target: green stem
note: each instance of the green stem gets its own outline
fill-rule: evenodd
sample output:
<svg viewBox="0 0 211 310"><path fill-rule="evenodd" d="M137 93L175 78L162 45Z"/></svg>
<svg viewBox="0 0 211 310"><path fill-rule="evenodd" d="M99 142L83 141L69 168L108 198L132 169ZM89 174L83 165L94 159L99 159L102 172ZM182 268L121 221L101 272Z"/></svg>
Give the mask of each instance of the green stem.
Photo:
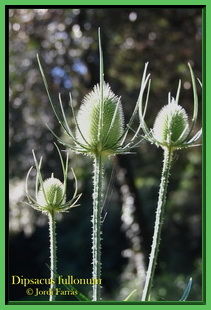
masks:
<svg viewBox="0 0 211 310"><path fill-rule="evenodd" d="M49 220L49 224L50 242L50 265L51 273L50 277L52 282L50 286L50 290L52 294L49 295L49 301L54 301L55 299L55 293L56 285L57 261L57 256L56 233L56 227L55 212L53 211L48 213Z"/></svg>
<svg viewBox="0 0 211 310"><path fill-rule="evenodd" d="M102 220L101 216L102 212L102 185L103 173L102 158L100 154L95 156L94 165L94 174L93 183L94 187L93 196L93 216L92 220L93 228L92 240L93 244L92 249L92 265L93 263L92 278L95 279L101 279L101 230ZM99 301L101 298L101 284L93 284L93 301Z"/></svg>
<svg viewBox="0 0 211 310"><path fill-rule="evenodd" d="M164 209L166 200L166 196L169 177L172 159L173 150L170 148L165 148L164 151L164 155L163 166L160 185L158 202L157 206L156 215L153 238L151 249L148 268L147 270L146 279L143 291L142 297L142 301L148 301L153 282L154 274L157 261L157 256L158 256L162 225L163 221Z"/></svg>

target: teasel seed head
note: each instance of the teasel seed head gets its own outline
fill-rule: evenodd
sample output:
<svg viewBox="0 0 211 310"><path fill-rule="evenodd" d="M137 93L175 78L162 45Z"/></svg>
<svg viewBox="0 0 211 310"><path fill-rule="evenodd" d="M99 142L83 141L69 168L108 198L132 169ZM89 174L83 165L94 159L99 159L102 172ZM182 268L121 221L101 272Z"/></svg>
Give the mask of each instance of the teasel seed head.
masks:
<svg viewBox="0 0 211 310"><path fill-rule="evenodd" d="M153 144L164 149L168 148L173 150L196 146L201 145L194 143L199 140L202 134L202 128L198 131L191 137L197 120L198 112L198 97L197 93L196 80L191 66L189 63L188 65L190 72L192 84L193 92L193 116L188 121L188 116L185 110L178 104L180 95L181 85L181 80L179 81L177 90L175 98L171 96L171 94L169 91L168 98L168 104L163 107L158 114L155 120L153 128L149 129L145 121L145 117L148 103L149 93L151 81L150 78L150 74L147 74L147 69L148 63L146 63L145 66L141 84L139 99L139 109L140 125L144 133L144 138ZM144 95L146 88L147 90L146 98L144 103ZM200 86L202 86L201 82L199 81Z"/></svg>
<svg viewBox="0 0 211 310"><path fill-rule="evenodd" d="M115 95L110 88L109 84L103 83L103 94L102 115L100 115L101 93L99 83L94 88L84 99L78 113L77 118L78 127L76 131L76 140L87 148L88 148L90 153L93 154L101 153L101 155L108 155L115 154L115 150L117 149L120 144L121 137L123 133L124 129L124 121L122 108L120 98ZM102 123L100 123L100 117L102 117Z"/></svg>
<svg viewBox="0 0 211 310"><path fill-rule="evenodd" d="M176 103L174 99L170 102L170 103L166 105L161 109L156 118L153 128L153 135L157 142L165 146L173 146L175 142L179 143L180 139L184 139L188 136L189 130L188 117L186 111L181 106Z"/></svg>
<svg viewBox="0 0 211 310"><path fill-rule="evenodd" d="M70 139L69 142L62 139L47 125L48 128L61 144L66 146L69 149L77 153L80 153L94 157L109 157L110 155L121 154L129 154L133 148L137 147L143 141L143 137L139 133L141 129L139 125L136 131L132 128L139 105L139 98L137 101L133 112L129 121L125 126L122 107L120 100L111 90L109 85L105 83L104 78L103 53L101 43L100 29L98 29L100 65L99 63L100 78L99 82L89 94L84 99L77 115L75 113L74 106L71 93L69 93L69 101L76 129L72 129L65 114L62 101L61 94L59 94L59 107L52 99L49 90L47 81L38 55L37 56L38 63L49 100L57 119L59 122L63 130ZM127 141L128 134L132 130L135 134Z"/></svg>
<svg viewBox="0 0 211 310"><path fill-rule="evenodd" d="M29 194L28 187L28 180L31 172L33 168L33 165L28 172L26 178L25 188L25 192L28 202L23 202L26 204L37 210L47 214L50 213L62 212L66 212L70 209L79 205L77 203L81 195L76 192L78 192L77 179L73 170L72 171L75 182L75 189L74 193L72 197L69 201L66 201L67 178L68 172L68 153L66 157L66 162L64 162L62 158L61 153L57 145L55 144L59 155L62 167L63 173L63 179L64 177L63 183L58 179L54 177L54 174L52 173L50 178L43 180L41 172L42 158L41 156L39 163L37 160L34 150L32 150L33 155L35 163L36 172L35 193L35 197Z"/></svg>
<svg viewBox="0 0 211 310"><path fill-rule="evenodd" d="M55 209L63 203L65 203L66 197L64 194L64 185L60 180L56 178L52 175L51 178L44 180L43 185L39 190L37 198L37 203L44 208L55 208Z"/></svg>

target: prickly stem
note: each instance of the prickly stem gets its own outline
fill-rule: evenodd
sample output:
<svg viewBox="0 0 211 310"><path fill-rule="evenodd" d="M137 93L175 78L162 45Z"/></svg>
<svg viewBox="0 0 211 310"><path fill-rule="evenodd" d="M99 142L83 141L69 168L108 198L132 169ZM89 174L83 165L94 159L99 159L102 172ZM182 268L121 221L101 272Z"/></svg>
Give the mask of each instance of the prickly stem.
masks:
<svg viewBox="0 0 211 310"><path fill-rule="evenodd" d="M94 171L93 184L94 188L93 193L93 209L92 226L93 230L92 235L92 265L93 263L92 278L95 279L101 279L101 235L102 217L101 219L102 211L102 189L103 171L102 158L100 154L95 156L94 163ZM93 301L97 301L101 300L101 284L93 284Z"/></svg>
<svg viewBox="0 0 211 310"><path fill-rule="evenodd" d="M173 151L171 148L165 148L164 151L164 155L163 166L160 185L158 202L157 206L156 215L153 238L151 249L145 283L142 296L142 301L147 301L149 300L150 292L152 287L155 269L156 267L160 241L161 236L161 232L163 220L165 203L166 201L166 197L168 182L170 174L170 170L171 166Z"/></svg>
<svg viewBox="0 0 211 310"><path fill-rule="evenodd" d="M50 258L51 274L50 276L51 280L50 291L54 294L50 294L49 297L49 301L54 301L55 299L56 280L56 276L55 275L57 271L57 252L56 233L56 227L55 212L52 210L53 211L48 213L49 221L49 227L50 245Z"/></svg>

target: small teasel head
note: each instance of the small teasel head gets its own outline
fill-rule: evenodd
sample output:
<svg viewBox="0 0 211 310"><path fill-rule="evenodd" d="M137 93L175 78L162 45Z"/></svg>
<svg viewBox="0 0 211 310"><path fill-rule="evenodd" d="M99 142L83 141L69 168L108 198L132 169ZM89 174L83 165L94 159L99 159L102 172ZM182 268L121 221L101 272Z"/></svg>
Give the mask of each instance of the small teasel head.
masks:
<svg viewBox="0 0 211 310"><path fill-rule="evenodd" d="M46 213L59 212L63 212L68 211L70 208L78 206L76 204L79 199L81 195L76 192L78 191L77 184L77 179L72 169L72 171L75 181L75 190L72 199L66 202L67 172L68 174L68 154L64 164L59 148L55 145L58 151L62 166L64 179L62 183L58 178L55 178L53 172L50 178L43 180L41 173L42 157L39 162L39 164L36 158L34 151L32 151L35 163L36 173L37 171L35 186L35 197L33 197L29 194L28 187L28 179L31 171L33 168L32 166L29 170L26 179L26 195L28 200L27 204L35 209Z"/></svg>
<svg viewBox="0 0 211 310"><path fill-rule="evenodd" d="M120 98L114 95L108 84L104 83L103 86L103 92L102 114L100 110L101 108L101 93L99 83L94 88L84 99L78 113L77 117L77 121L78 127L76 131L76 138L79 143L89 149L90 153L95 155L99 153L102 155L107 155L114 154L119 147L124 125L123 113Z"/></svg>
<svg viewBox="0 0 211 310"><path fill-rule="evenodd" d="M64 192L64 185L59 179L55 178L54 177L52 173L52 176L44 181L42 187L41 185L37 196L37 203L44 208L48 208L48 206L55 209L66 201L66 196Z"/></svg>
<svg viewBox="0 0 211 310"><path fill-rule="evenodd" d="M164 146L173 145L176 143L180 143L181 140L186 138L189 132L188 116L185 110L172 99L172 100L169 104L164 106L160 111L157 116L153 128L152 133L155 140L160 144Z"/></svg>
<svg viewBox="0 0 211 310"><path fill-rule="evenodd" d="M198 111L198 98L197 94L195 78L190 64L188 64L191 76L193 90L194 104L193 116L189 124L188 116L186 112L182 106L178 105L181 86L181 81L179 81L176 97L174 99L169 92L168 100L168 104L163 107L158 114L155 120L154 124L153 129L149 130L146 124L144 119L146 111L150 86L149 74L146 78L147 63L145 66L145 68L142 80L139 103L139 114L140 118L141 126L145 134L145 139L165 149L166 148L178 149L192 146L196 146L195 142L199 139L202 133L202 130L199 130L191 139L190 136L192 133L197 119ZM148 88L146 102L143 110L143 97L145 89L148 83Z"/></svg>

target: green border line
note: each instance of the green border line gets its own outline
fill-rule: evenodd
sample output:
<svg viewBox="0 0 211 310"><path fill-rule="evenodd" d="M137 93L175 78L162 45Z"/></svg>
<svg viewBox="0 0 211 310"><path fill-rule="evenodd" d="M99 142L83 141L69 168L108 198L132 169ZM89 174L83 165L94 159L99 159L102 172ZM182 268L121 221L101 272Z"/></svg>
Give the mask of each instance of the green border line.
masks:
<svg viewBox="0 0 211 310"><path fill-rule="evenodd" d="M206 172L206 141L205 143L206 137L206 118L205 120L206 112L206 20L207 10L205 7L202 11L202 18L203 16L202 23L203 30L202 43L202 82L204 86L203 85L202 94L202 124L203 128L202 147L202 259L203 263L202 268L202 299L206 301L206 201L205 197L206 193L206 178L205 180L206 175L205 170Z"/></svg>
<svg viewBox="0 0 211 310"><path fill-rule="evenodd" d="M66 306L77 305L80 310L85 306L92 307L96 304L101 309L114 304L119 310L124 304L124 308L132 305L141 306L147 306L147 310L156 309L154 308L163 309L163 306L168 306L168 309L184 309L191 310L200 305L200 310L210 307L211 303L211 297L209 293L205 294L211 290L210 278L211 272L210 264L205 263L211 261L209 241L206 245L206 235L210 236L211 230L209 220L211 217L211 209L205 207L210 205L210 198L208 190L206 194L206 185L209 186L209 179L210 163L205 160L211 157L208 135L207 133L211 131L211 122L206 120L206 116L211 115L210 106L205 103L210 101L210 87L206 88L206 83L211 84L210 73L209 68L211 68L210 59L205 55L211 55L210 42L211 39L206 37L206 29L211 29L211 2L207 0L203 1L197 1L186 0L185 2L180 0L171 2L164 0L159 2L150 0L146 1L132 0L129 6L153 6L157 5L172 6L182 6L186 5L195 6L207 6L203 10L203 85L203 113L202 117L203 123L203 184L203 209L202 213L203 217L203 287L203 300L207 298L206 302L150 302L146 303L140 302L110 302L96 302L92 303L80 302L55 302L51 303L47 302L10 302L5 305L5 253L1 250L1 262L0 266L1 270L0 291L0 309L23 309L23 305L27 305L27 309L42 309L42 305L47 309L61 309L61 306L66 305ZM1 128L0 133L1 140L4 147L2 152L0 152L0 168L2 179L0 190L2 201L2 207L5 205L4 200L5 186L4 188L6 174L4 174L5 164L5 105L3 104L5 101L4 93L5 89L5 42L3 39L0 51L1 85L2 90L0 93L1 98L0 113L2 119L0 123ZM1 33L5 33L5 6L29 6L29 1L12 1L4 1L0 5L0 13ZM89 1L89 6L86 1L78 1L76 4L60 0L60 6L65 5L78 7L83 6L87 7L93 5L99 6L99 2L95 1ZM5 226L5 215L4 208L0 208L0 215L3 223L0 225L2 242L2 249L4 245ZM109 0L101 2L101 7L105 5L123 5L122 1L112 1ZM57 5L56 1L49 1L45 1L44 6ZM42 6L43 1L37 0L33 5ZM126 2L124 5L128 5Z"/></svg>

